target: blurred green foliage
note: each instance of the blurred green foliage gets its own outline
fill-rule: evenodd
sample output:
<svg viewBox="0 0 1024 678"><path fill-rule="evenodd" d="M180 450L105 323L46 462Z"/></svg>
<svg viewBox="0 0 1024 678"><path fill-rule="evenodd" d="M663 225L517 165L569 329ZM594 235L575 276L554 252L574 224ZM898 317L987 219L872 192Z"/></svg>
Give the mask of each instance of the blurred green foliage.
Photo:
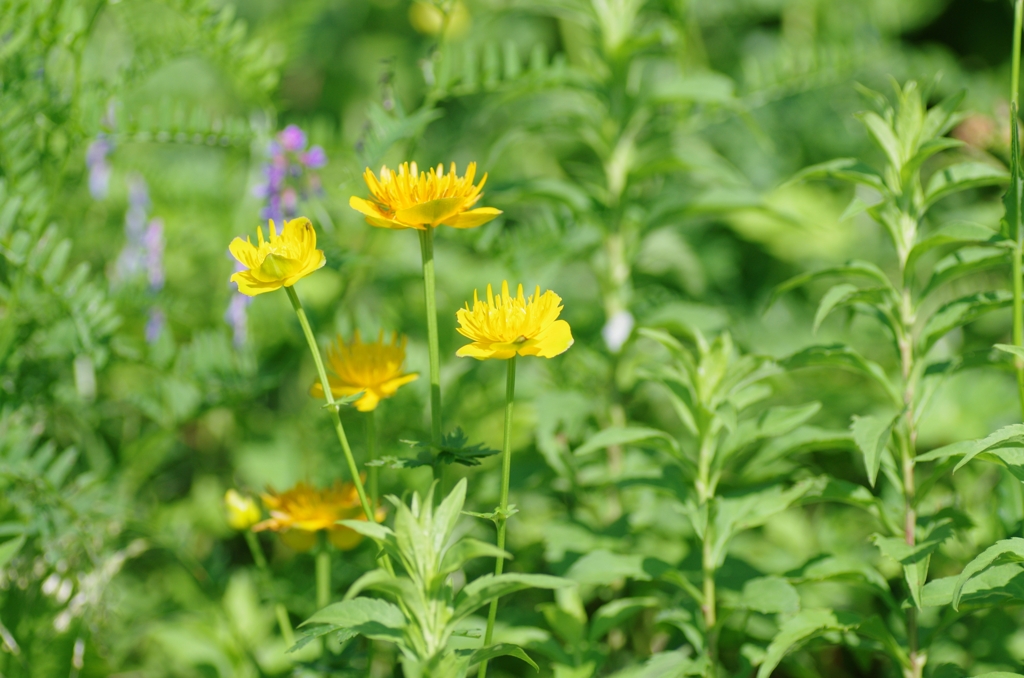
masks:
<svg viewBox="0 0 1024 678"><path fill-rule="evenodd" d="M300 126L329 159L296 207L316 224L328 266L297 285L323 347L338 333L396 331L409 335L407 366L428 372L419 254L413 234L371 228L347 205L349 195L365 196L363 168L416 160L421 166L476 161L489 175L485 201L504 216L476 230L440 229L436 239L445 432L461 427L472 442L500 448L504 366L456 359L455 311L477 290L505 279L558 291L577 343L555 361L521 360L516 411L508 569L514 574L550 574L577 582L572 589L521 591L502 599L496 641L522 646L547 677L708 675L703 656L713 635L723 675L750 676L775 662L775 676L899 676L908 638L904 607L917 603L928 677L946 678L1022 669L1020 546L1024 501L1019 474L1019 411L1010 358L990 348L1010 342L1010 309L970 317L931 343L939 378L914 432L932 543L918 591L886 540L899 536L905 497L885 442L866 455L860 448L900 386L900 357L873 318L840 307L872 299L832 296L829 318L815 312L829 288L818 278L768 304L777 285L801 274L860 259L902 286L906 263L868 211L846 213L894 188L788 180L806 166L853 157L885 174L887 157L854 115L879 103L861 98L856 82L894 98L891 82L918 81L930 106L965 91L958 118L939 152L916 167L926 183L956 163L972 162L1001 176L1012 160L1008 96L1012 9L1007 0L614 0L317 0L0 0L0 676L128 676L401 675L394 647L344 635L290 654L275 622L275 604L283 604L296 625L315 614L314 559L262 534L272 577L256 568L244 538L227 527L221 502L225 489L284 489L302 479L324 486L346 475L329 422L308 394L315 370L284 294L263 295L231 316L229 241L260 223L269 146L288 123ZM692 481L706 415L734 437L719 442L734 458L720 467L724 507L773 492L775 512L735 520L711 568L723 610L712 635L700 608L703 509ZM1007 256L967 237L973 251L922 250L920 271L962 266L925 313L958 298L1010 289ZM690 411L678 401L695 388L684 355L719 351L722 363L771 365L770 390L742 392ZM381 405L377 417L382 457L414 457L406 441L428 438L428 382L421 378ZM951 222L970 222L999 232L1003 188L980 181L918 213L922 238ZM139 212L162 220L161 282L123 264ZM448 472L468 480L467 509L490 512L499 498L497 456ZM370 540L333 559L334 599L377 563ZM383 493L425 495L431 470L380 468ZM473 615L452 637L453 651L478 647L483 620ZM519 658L497 657L490 675L535 675ZM366 445L359 412L342 412L359 459ZM488 523L464 519L456 537L492 542ZM491 570L481 558L456 571L456 589ZM1000 431L999 441L927 452ZM965 452L989 462L951 468ZM804 349L843 343L828 357Z"/></svg>

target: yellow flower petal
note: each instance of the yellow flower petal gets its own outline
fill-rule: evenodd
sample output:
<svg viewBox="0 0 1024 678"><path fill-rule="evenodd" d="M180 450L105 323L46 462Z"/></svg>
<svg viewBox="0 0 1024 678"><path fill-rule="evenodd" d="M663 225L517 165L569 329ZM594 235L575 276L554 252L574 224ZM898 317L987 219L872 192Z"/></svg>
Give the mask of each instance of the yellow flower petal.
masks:
<svg viewBox="0 0 1024 678"><path fill-rule="evenodd" d="M264 240L262 229L258 229L257 236L258 243L255 247L250 242L236 238L229 246L229 252L247 269L231 275L231 280L236 283L241 293L251 296L275 290L283 286L289 286L326 264L324 253L316 248L316 233L310 221L305 216L285 222L279 235L273 220L269 224L270 237Z"/></svg>
<svg viewBox="0 0 1024 678"><path fill-rule="evenodd" d="M558 318L562 308L560 296L549 290L541 294L539 286L529 298L525 297L522 285L518 286L515 297L511 295L506 281L502 285L501 293L494 296L492 288L488 285L486 301L481 301L475 291L472 309L468 304L456 313L459 324L457 331L473 342L457 350L457 356L481 359L507 359L517 355L530 355L550 358L562 353L572 345L573 341L569 324Z"/></svg>
<svg viewBox="0 0 1024 678"><path fill-rule="evenodd" d="M504 212L495 208L484 207L471 210L457 214L453 217L444 221L443 225L461 229L473 228L487 223Z"/></svg>
<svg viewBox="0 0 1024 678"><path fill-rule="evenodd" d="M405 358L405 338L399 338L397 334L392 335L390 344L386 341L382 332L376 342L364 343L357 330L348 344L339 336L328 352L328 362L333 373L328 378L332 394L337 397L353 395L360 392L366 393L354 403L358 410L365 412L375 409L381 400L393 396L399 387L416 379L419 375L402 373L402 368ZM309 391L315 397L323 397L323 389L315 383Z"/></svg>
<svg viewBox="0 0 1024 678"><path fill-rule="evenodd" d="M463 178L457 175L454 162L446 175L442 164L421 173L415 163L403 163L395 173L386 167L382 167L378 177L367 167L364 177L373 199L367 200L354 196L350 198L350 206L365 215L367 222L376 227L397 229L402 228L422 229L444 224L458 228L473 228L493 219L500 211L490 208L471 209L481 196L481 190L487 179L486 173L478 184L473 184L476 171L476 163L470 163Z"/></svg>

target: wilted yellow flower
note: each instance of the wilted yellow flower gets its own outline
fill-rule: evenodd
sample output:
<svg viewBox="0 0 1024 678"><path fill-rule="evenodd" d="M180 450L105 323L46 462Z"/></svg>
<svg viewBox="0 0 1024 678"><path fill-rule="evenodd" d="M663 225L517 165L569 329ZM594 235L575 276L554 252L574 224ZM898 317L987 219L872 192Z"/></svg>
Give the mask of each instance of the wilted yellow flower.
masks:
<svg viewBox="0 0 1024 678"><path fill-rule="evenodd" d="M561 298L550 289L542 295L538 286L529 300L524 297L522 284L518 286L516 298L510 297L507 281L502 284L502 293L495 298L488 284L486 303L479 300L475 290L472 310L466 303L466 308L457 310L458 332L474 342L459 349L456 355L463 357L507 359L517 355L551 358L565 352L574 342L570 327L566 321L558 319L561 309Z"/></svg>
<svg viewBox="0 0 1024 678"><path fill-rule="evenodd" d="M276 230L274 220L269 221L269 240L264 240L262 229L258 228L258 244L254 247L248 237L244 241L240 238L234 238L229 247L231 255L246 268L231 276L230 280L238 284L238 291L245 295L252 296L291 286L297 281L324 266L326 261L323 251L316 249L316 233L309 219L301 217L286 222L279 236Z"/></svg>
<svg viewBox="0 0 1024 678"><path fill-rule="evenodd" d="M241 494L232 488L225 493L224 499L227 521L230 527L236 530L245 530L251 527L261 519L261 512L255 500L250 497Z"/></svg>
<svg viewBox="0 0 1024 678"><path fill-rule="evenodd" d="M390 345L385 342L382 330L376 343L363 343L357 330L350 344L346 344L339 334L336 344L328 350L328 362L334 374L328 377L332 393L336 397L350 396L361 392L365 394L353 403L359 411L366 412L374 410L381 400L393 396L401 386L418 378L418 373L401 373L405 357L406 337L399 339L397 333L393 333ZM310 390L311 395L318 398L324 395L321 383L315 383Z"/></svg>
<svg viewBox="0 0 1024 678"><path fill-rule="evenodd" d="M329 539L338 549L349 550L358 545L363 536L347 527L335 524L341 520L365 520L355 485L338 481L330 488L319 490L301 481L290 490L280 493L271 489L260 497L272 517L252 527L255 532L269 530L278 532L285 544L298 551L308 551L315 543L317 531L326 530ZM379 509L376 518L380 522L385 514Z"/></svg>
<svg viewBox="0 0 1024 678"><path fill-rule="evenodd" d="M503 212L494 208L486 207L469 209L478 201L487 178L486 173L477 186L473 184L476 168L476 163L469 163L464 177L457 176L455 163L451 164L450 172L445 175L441 164L425 173L419 173L416 162L402 164L396 173L382 166L379 179L368 167L363 175L372 195L371 201L354 196L350 197L350 207L366 215L367 222L376 227L399 229L413 228L421 230L442 225L465 229L479 226L492 220Z"/></svg>

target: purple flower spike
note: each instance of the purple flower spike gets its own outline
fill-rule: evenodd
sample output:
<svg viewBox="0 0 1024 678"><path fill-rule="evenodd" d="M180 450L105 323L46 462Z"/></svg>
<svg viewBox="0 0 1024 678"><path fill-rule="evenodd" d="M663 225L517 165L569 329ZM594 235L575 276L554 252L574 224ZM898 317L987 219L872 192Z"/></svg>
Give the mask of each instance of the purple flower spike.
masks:
<svg viewBox="0 0 1024 678"><path fill-rule="evenodd" d="M306 135L297 125L288 125L279 135L279 140L285 151L294 152L300 152L306 147L307 141Z"/></svg>
<svg viewBox="0 0 1024 678"><path fill-rule="evenodd" d="M163 221L159 218L154 218L150 222L143 238L143 243L146 253L148 277L150 289L157 292L163 288L165 279L163 264L164 241L163 236Z"/></svg>
<svg viewBox="0 0 1024 678"><path fill-rule="evenodd" d="M226 311L224 318L231 325L233 333L233 343L237 348L241 348L247 342L247 308L252 298L242 294L236 293L232 295L227 311Z"/></svg>
<svg viewBox="0 0 1024 678"><path fill-rule="evenodd" d="M111 175L111 168L108 162L107 157L113 149L113 144L104 136L100 134L89 146L86 153L86 163L89 170L88 184L90 192L94 199L99 200L105 198L109 191L109 183Z"/></svg>
<svg viewBox="0 0 1024 678"><path fill-rule="evenodd" d="M155 343L161 335L166 324L166 319L162 310L158 307L153 306L150 310L145 329L145 333L146 341L151 344Z"/></svg>
<svg viewBox="0 0 1024 678"><path fill-rule="evenodd" d="M318 146L313 146L305 153L301 157L300 161L307 167L313 169L319 169L326 165L327 161L326 155L322 147Z"/></svg>

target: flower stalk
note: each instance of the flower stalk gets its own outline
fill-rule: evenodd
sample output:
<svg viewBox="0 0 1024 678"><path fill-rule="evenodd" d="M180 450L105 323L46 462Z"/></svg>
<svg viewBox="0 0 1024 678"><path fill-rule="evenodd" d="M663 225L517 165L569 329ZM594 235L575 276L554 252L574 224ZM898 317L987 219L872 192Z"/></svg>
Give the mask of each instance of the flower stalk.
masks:
<svg viewBox="0 0 1024 678"><path fill-rule="evenodd" d="M292 286L285 287L311 351L329 409L333 410L334 427L345 457L346 463L367 520L374 521L374 511L369 502L362 480L340 417L340 410L334 399L323 362L313 333L307 317L297 294Z"/></svg>
<svg viewBox="0 0 1024 678"><path fill-rule="evenodd" d="M367 457L369 461L375 461L377 458L377 439L375 410L371 410L365 413ZM371 464L368 468L368 486L371 506L376 510L378 505L379 491L379 467Z"/></svg>
<svg viewBox="0 0 1024 678"><path fill-rule="evenodd" d="M247 528L243 533L247 544L253 557L254 562L261 573L265 578L270 576L268 563L255 534ZM283 603L278 602L274 605L277 621L283 638L290 649L295 643L294 632L286 609Z"/></svg>
<svg viewBox="0 0 1024 678"><path fill-rule="evenodd" d="M513 355L507 362L506 394L504 420L502 454L502 473L499 506L494 519L497 529L497 547L504 551L505 545L509 503L508 505L511 466L511 433L514 399L517 355ZM484 638L483 647L489 647L492 641L499 599L495 598L490 604ZM504 558L495 558L495 576L502 574ZM485 678L487 673L487 660L480 664L477 678Z"/></svg>
<svg viewBox="0 0 1024 678"><path fill-rule="evenodd" d="M1022 260L1024 260L1024 229L1017 214L1013 217L1018 223L1010 225L1015 236L1012 253L1013 298L1013 317L1012 340L1015 346L1024 348L1024 286ZM1010 106L1011 115L1010 124L1014 126L1018 124L1020 66L1022 21L1024 14L1024 0L1014 0L1014 18L1013 47L1011 71ZM1014 361L1022 416L1024 416L1024 359L1015 356ZM1011 158L1011 166L1020 163L1021 158ZM1019 153L1018 149L1011 147L1011 153ZM1017 190L1011 186L1011 191Z"/></svg>
<svg viewBox="0 0 1024 678"><path fill-rule="evenodd" d="M429 226L419 232L421 250L424 285L424 296L427 320L431 414L431 439L434 446L438 447L441 442L442 433L439 343L438 332L433 239L433 227ZM442 481L439 496L444 496L443 478L442 480L443 469L439 465L435 470L435 478Z"/></svg>

